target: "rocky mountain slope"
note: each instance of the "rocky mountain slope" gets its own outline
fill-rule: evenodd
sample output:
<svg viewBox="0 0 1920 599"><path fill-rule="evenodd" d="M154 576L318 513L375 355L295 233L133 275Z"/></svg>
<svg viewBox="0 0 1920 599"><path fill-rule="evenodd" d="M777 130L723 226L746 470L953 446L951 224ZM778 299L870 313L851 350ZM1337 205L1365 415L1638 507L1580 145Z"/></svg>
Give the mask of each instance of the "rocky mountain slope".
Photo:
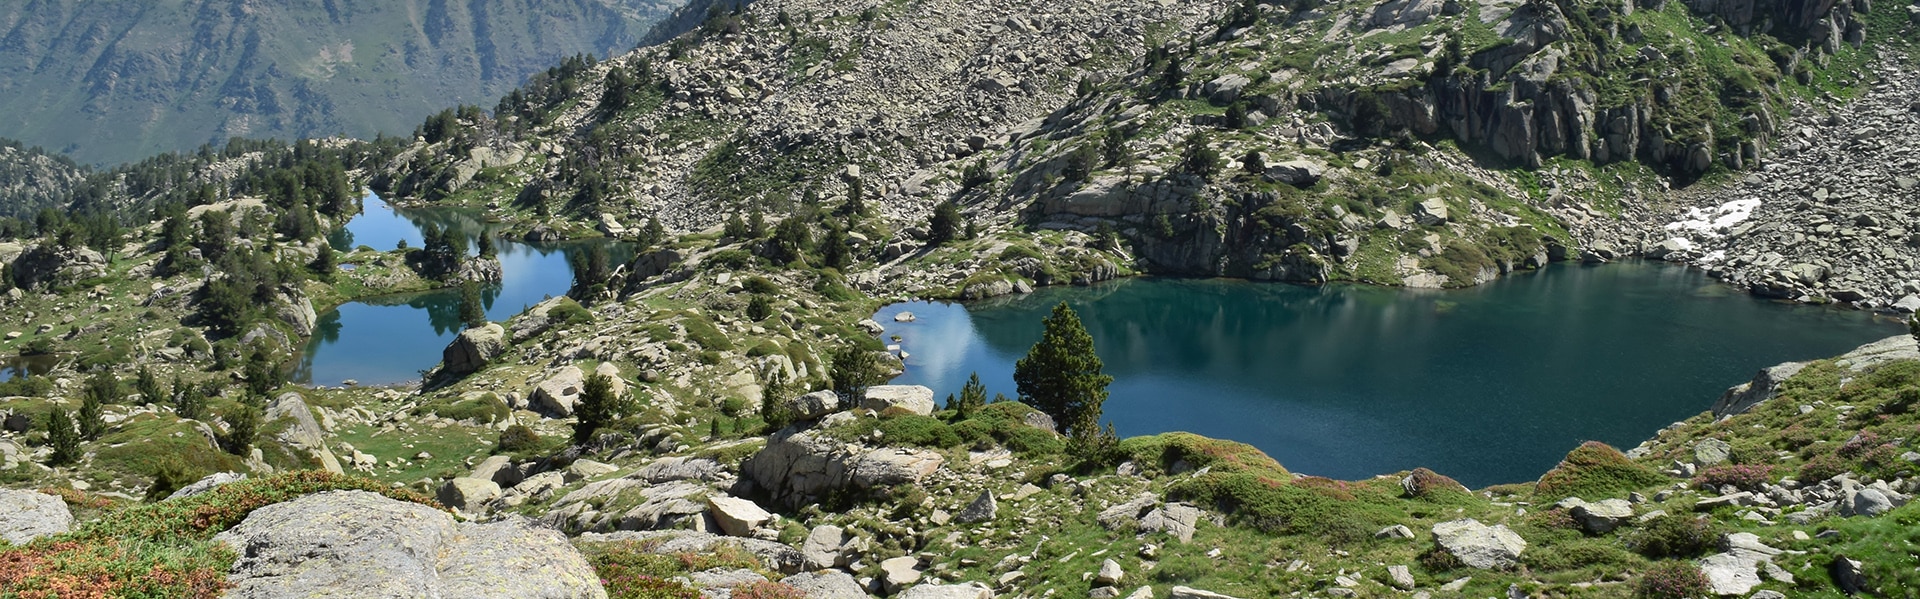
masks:
<svg viewBox="0 0 1920 599"><path fill-rule="evenodd" d="M1128 5L1038 10L993 4L826 6L795 0L716 14L698 30L579 73L579 95L524 103L510 115L461 123L475 133L407 155L379 183L398 196L489 206L501 216L587 236L653 217L675 231L698 231L745 212L798 213L856 198L872 200L893 225L873 245L909 250L921 241L919 221L938 203L953 202L988 231L1064 229L1124 239L1124 269L1307 282L1339 279L1414 286L1462 286L1557 259L1636 255L1671 186L1766 166L1780 149L1790 105L1860 89L1876 75L1860 66L1880 58L1905 69L1906 55L1880 53L1910 43L1914 25L1903 8L1787 1L1732 7L1702 4L1363 2ZM910 260L855 278L876 288L948 294L948 265L926 278L927 263ZM1037 282L1031 273L976 268L957 275L998 288Z"/></svg>
<svg viewBox="0 0 1920 599"><path fill-rule="evenodd" d="M323 2L267 3L240 0L200 3L173 0L137 4L57 0L8 3L0 8L0 110L0 134L63 152L85 163L116 163L238 137L291 139L335 135L407 134L425 115L459 103L488 104L535 73L575 54L606 55L630 50L655 21L678 5L650 0L491 1Z"/></svg>
<svg viewBox="0 0 1920 599"><path fill-rule="evenodd" d="M37 147L28 148L16 141L0 139L0 217L28 218L39 209L63 204L86 177L88 171L63 156L48 153Z"/></svg>

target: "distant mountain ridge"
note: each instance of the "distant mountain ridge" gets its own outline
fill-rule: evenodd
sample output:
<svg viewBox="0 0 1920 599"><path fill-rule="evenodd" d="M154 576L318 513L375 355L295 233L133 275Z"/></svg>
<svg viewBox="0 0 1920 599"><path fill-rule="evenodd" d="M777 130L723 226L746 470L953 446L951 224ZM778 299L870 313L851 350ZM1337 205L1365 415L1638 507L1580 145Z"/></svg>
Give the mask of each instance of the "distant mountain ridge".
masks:
<svg viewBox="0 0 1920 599"><path fill-rule="evenodd" d="M269 3L252 0L105 2L82 0L10 0L0 3L0 116L0 135L68 154L83 163L116 163L238 136L288 138L409 132L426 115L458 103L489 105L530 75L575 54L609 55L631 50L653 26L681 3L674 0L407 0L301 0Z"/></svg>

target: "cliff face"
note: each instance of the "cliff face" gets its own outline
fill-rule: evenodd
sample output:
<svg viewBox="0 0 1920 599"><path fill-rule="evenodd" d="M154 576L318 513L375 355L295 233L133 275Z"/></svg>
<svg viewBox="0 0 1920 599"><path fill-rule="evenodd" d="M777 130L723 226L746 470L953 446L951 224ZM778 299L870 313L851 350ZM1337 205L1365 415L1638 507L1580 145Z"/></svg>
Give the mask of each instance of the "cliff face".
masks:
<svg viewBox="0 0 1920 599"><path fill-rule="evenodd" d="M285 138L409 133L424 115L456 103L490 104L526 77L578 52L604 55L630 50L654 21L675 7L669 0L503 0L495 1L409 0L398 2L311 0L272 3L244 0L191 3L178 0L132 3L48 0L10 3L0 9L0 115L0 133L70 154L84 162L123 162L160 151L185 149L234 136Z"/></svg>

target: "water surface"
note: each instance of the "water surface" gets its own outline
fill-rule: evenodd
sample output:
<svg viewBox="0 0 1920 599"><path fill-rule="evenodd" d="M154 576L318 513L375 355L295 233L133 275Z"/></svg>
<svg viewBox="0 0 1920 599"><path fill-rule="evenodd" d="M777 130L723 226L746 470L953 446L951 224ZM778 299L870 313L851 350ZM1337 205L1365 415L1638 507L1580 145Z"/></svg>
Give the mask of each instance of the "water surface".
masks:
<svg viewBox="0 0 1920 599"><path fill-rule="evenodd" d="M458 289L378 297L350 303L323 313L296 366L293 379L299 383L337 385L351 379L361 384L389 384L420 380L421 373L436 366L446 345L460 332ZM629 244L601 241L529 244L507 238L502 227L466 210L442 208L399 210L370 194L364 201L364 212L328 238L337 249L365 245L382 251L396 248L403 239L409 248L422 247L421 227L430 224L466 237L470 251L477 251L477 240L484 235L492 239L503 270L503 283L482 288L482 302L489 320L501 323L539 302L565 294L573 282L567 256L598 244L607 247L614 265L630 260L634 251Z"/></svg>
<svg viewBox="0 0 1920 599"><path fill-rule="evenodd" d="M1466 290L1424 291L1349 285L1314 287L1221 280L1134 279L1085 288L1046 288L1033 294L966 306L919 302L886 307L875 316L911 355L897 383L928 385L941 397L959 391L970 372L978 372L990 391L1015 396L1012 365L1040 336L1042 320L1054 304L1065 300L1080 313L1114 382L1104 412L1123 437L1182 430L1254 444L1296 472L1353 480L1425 465L1474 486L1534 480L1584 439L1631 448L1665 425L1706 410L1724 389L1775 363L1831 356L1904 330L1892 320L1856 312L1762 301L1718 284L1698 269L1631 263L1592 267L1563 265ZM903 310L915 312L917 322L895 323L891 317Z"/></svg>

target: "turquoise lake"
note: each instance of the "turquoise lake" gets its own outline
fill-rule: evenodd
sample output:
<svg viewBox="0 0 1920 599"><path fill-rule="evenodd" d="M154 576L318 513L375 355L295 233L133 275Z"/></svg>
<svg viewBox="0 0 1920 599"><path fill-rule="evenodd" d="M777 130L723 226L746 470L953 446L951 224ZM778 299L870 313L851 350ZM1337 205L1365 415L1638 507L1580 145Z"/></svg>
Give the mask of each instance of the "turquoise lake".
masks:
<svg viewBox="0 0 1920 599"><path fill-rule="evenodd" d="M1905 330L1896 320L1858 312L1764 301L1712 281L1703 271L1659 264L1626 263L1597 266L1561 265L1464 290L1403 290L1354 285L1315 287L1224 280L1132 279L1079 288L1044 288L1032 294L965 305L921 302L891 305L874 316L909 354L906 371L895 383L929 385L941 398L958 393L970 373L978 372L990 392L1015 397L1012 366L1040 336L1042 317L1062 300L1078 310L1113 381L1103 412L1122 437L1185 430L1256 445L1294 472L1351 480L1425 466L1473 487L1534 480L1583 440L1596 440L1629 449L1669 424L1707 410L1723 390L1778 362L1828 357ZM893 322L901 310L915 313L915 322Z"/></svg>
<svg viewBox="0 0 1920 599"><path fill-rule="evenodd" d="M458 290L446 290L377 297L349 303L320 314L315 333L308 341L294 366L293 381L305 384L338 385L349 379L368 386L419 381L422 372L436 366L446 345L461 331ZM493 238L503 271L503 283L482 288L482 299L488 319L500 323L542 301L566 294L573 278L567 256L599 244L606 246L615 265L632 259L633 251L628 244L603 241L533 244L510 240L498 224L488 222L469 211L450 209L397 210L371 194L363 200L363 213L329 236L330 243L343 250L364 245L382 251L395 249L403 239L411 249L423 246L421 227L429 223L465 236L471 249L482 234Z"/></svg>

